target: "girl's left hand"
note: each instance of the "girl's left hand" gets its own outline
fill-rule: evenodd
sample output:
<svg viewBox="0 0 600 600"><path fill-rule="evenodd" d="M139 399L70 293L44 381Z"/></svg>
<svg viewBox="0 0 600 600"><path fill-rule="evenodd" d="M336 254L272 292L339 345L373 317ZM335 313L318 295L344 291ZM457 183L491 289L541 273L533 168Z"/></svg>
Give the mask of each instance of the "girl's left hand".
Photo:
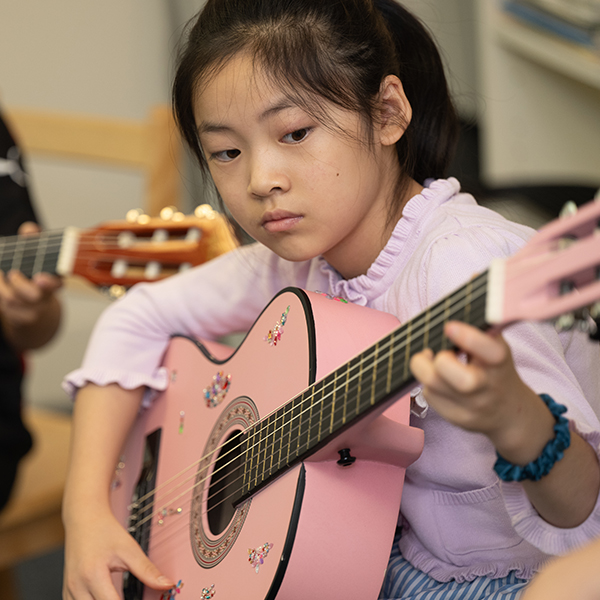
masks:
<svg viewBox="0 0 600 600"><path fill-rule="evenodd" d="M501 335L491 335L461 322L449 322L445 328L445 335L465 354L459 355L453 351L440 351L435 355L428 349L415 355L411 361L411 369L414 375L423 385L424 396L437 413L448 421L467 430L487 435L501 454L504 448L509 456L515 445L520 446L521 435L527 431L523 426L528 421L522 417L548 413L551 435L553 419L539 398L520 378L515 368L509 347Z"/></svg>

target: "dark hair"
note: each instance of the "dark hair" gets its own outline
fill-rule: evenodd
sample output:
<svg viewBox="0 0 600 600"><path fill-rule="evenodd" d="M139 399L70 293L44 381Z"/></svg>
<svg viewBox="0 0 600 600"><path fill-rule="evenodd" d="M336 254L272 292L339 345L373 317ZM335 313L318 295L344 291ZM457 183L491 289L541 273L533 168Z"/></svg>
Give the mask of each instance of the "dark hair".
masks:
<svg viewBox="0 0 600 600"><path fill-rule="evenodd" d="M441 59L433 38L419 20L394 0L209 0L189 30L187 41L180 54L173 89L173 102L176 119L183 136L205 170L206 164L199 141L193 107L195 95L229 60L242 51L247 52L273 82L311 114L322 121L327 118L319 108L319 99L323 98L342 108L359 112L371 126L378 115L377 104L381 83L386 76L393 74L399 77L412 108L412 120L396 146L403 182L408 176L423 184L426 178L444 177L453 152L458 130L458 122L448 88Z"/></svg>

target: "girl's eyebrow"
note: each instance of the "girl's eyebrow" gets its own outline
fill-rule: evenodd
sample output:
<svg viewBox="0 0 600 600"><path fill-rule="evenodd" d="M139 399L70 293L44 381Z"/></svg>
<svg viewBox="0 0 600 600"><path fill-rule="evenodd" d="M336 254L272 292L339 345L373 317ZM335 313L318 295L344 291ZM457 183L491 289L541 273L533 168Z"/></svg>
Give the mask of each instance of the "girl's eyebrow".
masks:
<svg viewBox="0 0 600 600"><path fill-rule="evenodd" d="M259 115L258 120L261 122L285 110L296 107L297 106L287 100L283 100L266 109ZM233 132L233 130L230 126L209 122L211 121L202 121L199 125L197 130L199 135L210 133L214 133Z"/></svg>

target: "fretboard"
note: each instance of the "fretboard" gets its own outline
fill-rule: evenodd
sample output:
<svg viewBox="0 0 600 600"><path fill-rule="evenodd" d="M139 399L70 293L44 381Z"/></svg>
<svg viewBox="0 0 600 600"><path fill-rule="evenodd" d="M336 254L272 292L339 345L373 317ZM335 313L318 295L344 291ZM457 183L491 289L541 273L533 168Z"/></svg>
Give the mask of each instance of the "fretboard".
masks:
<svg viewBox="0 0 600 600"><path fill-rule="evenodd" d="M486 271L455 292L406 323L344 365L313 385L246 431L242 444L244 470L242 494L238 501L246 499L291 466L302 460L330 441L344 429L352 425L396 392L414 381L409 366L411 356L429 347L435 352L453 347L443 332L446 321L457 320L482 328L486 328L485 313L488 275Z"/></svg>
<svg viewBox="0 0 600 600"><path fill-rule="evenodd" d="M63 241L64 231L50 232L32 236L13 236L0 238L0 269L5 273L13 269L21 272L28 277L40 272L47 272L56 275L60 252Z"/></svg>

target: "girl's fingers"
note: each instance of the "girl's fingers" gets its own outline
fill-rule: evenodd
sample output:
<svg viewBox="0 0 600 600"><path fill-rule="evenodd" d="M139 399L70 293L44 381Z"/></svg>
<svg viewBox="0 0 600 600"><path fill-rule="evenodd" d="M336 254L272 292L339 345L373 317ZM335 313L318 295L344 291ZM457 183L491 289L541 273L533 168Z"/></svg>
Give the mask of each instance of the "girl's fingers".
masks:
<svg viewBox="0 0 600 600"><path fill-rule="evenodd" d="M428 393L434 392L440 395L450 395L456 392L469 393L480 387L483 382L483 372L478 367L462 363L454 352L445 351L435 355L429 350L415 355L411 361L410 366L412 372L415 377L426 389Z"/></svg>
<svg viewBox="0 0 600 600"><path fill-rule="evenodd" d="M137 544L127 548L122 557L129 571L146 586L159 590L166 590L175 586L175 582L162 575L160 571L143 552Z"/></svg>
<svg viewBox="0 0 600 600"><path fill-rule="evenodd" d="M443 390L439 388L439 392L452 390L464 393L471 393L483 386L485 378L485 373L477 366L461 362L456 354L451 352L441 352L433 359L433 365L438 376L444 383Z"/></svg>
<svg viewBox="0 0 600 600"><path fill-rule="evenodd" d="M490 366L499 365L507 358L508 347L501 336L494 337L469 325L455 321L446 324L444 331L447 337L459 348L466 353L472 358Z"/></svg>

